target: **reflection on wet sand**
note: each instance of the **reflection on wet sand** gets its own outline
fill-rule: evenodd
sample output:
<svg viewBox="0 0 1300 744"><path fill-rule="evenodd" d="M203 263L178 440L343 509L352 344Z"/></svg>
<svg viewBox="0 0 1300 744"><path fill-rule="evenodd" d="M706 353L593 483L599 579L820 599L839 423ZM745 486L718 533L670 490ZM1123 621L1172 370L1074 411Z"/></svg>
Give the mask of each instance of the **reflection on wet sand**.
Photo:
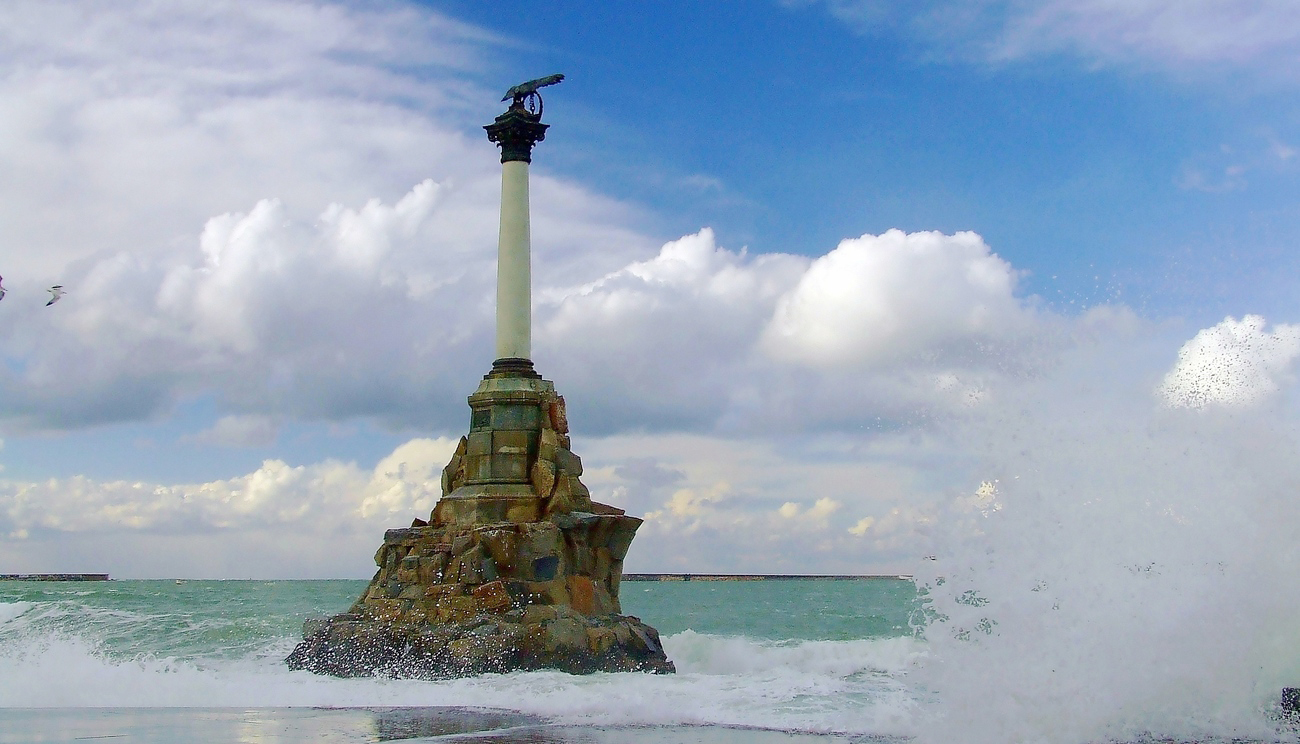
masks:
<svg viewBox="0 0 1300 744"><path fill-rule="evenodd" d="M584 726L557 724L543 717L504 710L456 707L403 707L397 708L135 708L0 709L0 744L37 741L55 744L107 740L146 744L171 744L180 740L192 744L294 744L298 742L329 742L333 744L414 740L456 742L460 744L813 744L885 744L899 740L711 726Z"/></svg>

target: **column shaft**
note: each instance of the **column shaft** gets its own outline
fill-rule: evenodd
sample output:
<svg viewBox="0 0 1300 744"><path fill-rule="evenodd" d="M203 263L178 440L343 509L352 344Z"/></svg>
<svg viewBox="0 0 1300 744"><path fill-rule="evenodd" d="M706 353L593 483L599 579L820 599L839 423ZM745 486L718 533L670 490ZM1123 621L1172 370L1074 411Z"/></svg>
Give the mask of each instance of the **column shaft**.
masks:
<svg viewBox="0 0 1300 744"><path fill-rule="evenodd" d="M513 160L503 163L498 260L496 354L497 358L531 358L531 284L528 162Z"/></svg>

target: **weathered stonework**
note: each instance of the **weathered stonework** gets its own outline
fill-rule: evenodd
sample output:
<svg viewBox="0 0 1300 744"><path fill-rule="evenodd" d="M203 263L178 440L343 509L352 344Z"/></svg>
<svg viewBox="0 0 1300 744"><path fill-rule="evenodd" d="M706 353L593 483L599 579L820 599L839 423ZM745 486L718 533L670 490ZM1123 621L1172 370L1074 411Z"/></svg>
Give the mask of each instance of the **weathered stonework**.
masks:
<svg viewBox="0 0 1300 744"><path fill-rule="evenodd" d="M286 660L290 667L340 676L384 675L430 677L549 668L572 672L623 671L673 672L655 630L634 617L622 615L618 597L623 559L642 520L625 515L621 509L593 502L581 481L582 461L571 452L563 397L556 395L553 385L512 360L501 360L469 399L472 425L442 474L443 495L427 521L416 519L411 528L389 530L375 558L379 568L363 596L345 613L304 626L304 639Z"/></svg>

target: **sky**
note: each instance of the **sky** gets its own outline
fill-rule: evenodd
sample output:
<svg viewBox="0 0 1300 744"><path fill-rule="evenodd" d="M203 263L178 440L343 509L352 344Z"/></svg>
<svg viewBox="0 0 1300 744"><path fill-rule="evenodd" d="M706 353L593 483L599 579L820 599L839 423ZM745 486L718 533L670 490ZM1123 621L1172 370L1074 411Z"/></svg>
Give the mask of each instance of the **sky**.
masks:
<svg viewBox="0 0 1300 744"><path fill-rule="evenodd" d="M0 6L0 518L0 572L105 571L117 577L307 578L368 577L383 530L426 515L440 495L440 472L469 423L466 397L491 365L500 160L483 133L511 84L560 71L567 80L544 91L548 131L531 164L535 363L565 397L592 496L647 519L627 559L627 571L912 573L954 513L987 510L1022 415L1270 416L1294 426L1300 266L1300 6L1286 0L859 0L620 4L495 2L28 2ZM58 283L68 294L49 307L47 288Z"/></svg>

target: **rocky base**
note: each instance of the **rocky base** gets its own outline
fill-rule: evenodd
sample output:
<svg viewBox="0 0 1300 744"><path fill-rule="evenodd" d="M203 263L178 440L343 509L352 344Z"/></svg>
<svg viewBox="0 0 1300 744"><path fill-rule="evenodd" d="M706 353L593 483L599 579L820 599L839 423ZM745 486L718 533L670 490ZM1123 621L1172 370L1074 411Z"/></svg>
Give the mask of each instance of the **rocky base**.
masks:
<svg viewBox="0 0 1300 744"><path fill-rule="evenodd" d="M577 674L597 672L629 672L674 673L674 665L666 657L655 630L635 617L615 615L588 618L565 607L537 605L499 615L479 615L463 621L436 625L387 623L348 613L321 621L309 621L304 631L305 638L286 660L288 667L341 677L384 676L407 678L446 678L486 673L551 669Z"/></svg>
<svg viewBox="0 0 1300 744"><path fill-rule="evenodd" d="M346 613L304 624L304 639L286 660L290 668L340 676L446 677L519 670L554 669L575 673L614 671L674 672L654 629L634 617L622 615L617 596L623 557L640 522L611 507L591 503L589 507L606 513L572 512L536 522L437 526L420 523L410 528L389 530L375 558L379 569L364 593Z"/></svg>
<svg viewBox="0 0 1300 744"><path fill-rule="evenodd" d="M582 460L571 452L564 401L525 359L500 359L470 398L471 426L442 474L442 496L427 520L415 519L410 528L388 530L375 557L378 570L364 593L345 614L305 624L303 641L286 660L290 667L339 676L443 677L518 670L554 669L577 673L604 671L674 672L652 627L622 613L618 597L624 557L642 520L626 515L622 509L592 501L581 480Z"/></svg>

